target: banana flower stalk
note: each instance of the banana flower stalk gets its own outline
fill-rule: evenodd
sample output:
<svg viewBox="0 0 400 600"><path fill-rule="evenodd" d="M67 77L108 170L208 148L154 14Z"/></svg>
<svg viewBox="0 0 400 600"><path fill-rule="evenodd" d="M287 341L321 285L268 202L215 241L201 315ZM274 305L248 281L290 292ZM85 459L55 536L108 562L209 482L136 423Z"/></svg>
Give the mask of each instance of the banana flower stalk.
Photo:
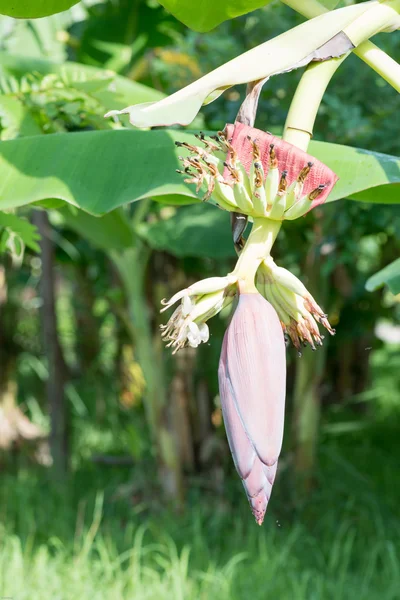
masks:
<svg viewBox="0 0 400 600"><path fill-rule="evenodd" d="M183 174L186 182L195 184L198 192L203 188L205 201L212 198L220 208L253 220L253 227L246 242L238 245L239 257L234 271L224 277L212 277L199 282L163 301L163 311L180 302L166 325L162 326L162 337L175 352L186 346L196 347L210 338L207 320L238 298L238 303L223 341L218 373L221 404L227 436L236 469L242 481L256 522L262 525L276 474L283 435L286 376L285 335L289 337L300 354L301 346L309 344L313 350L323 342L318 323L334 334L326 315L299 279L287 270L275 265L270 252L283 220L298 218L325 201L338 177L325 165L306 153L270 134L237 122L211 138L200 133L197 137L199 144L176 143L186 153L181 158Z"/></svg>
<svg viewBox="0 0 400 600"><path fill-rule="evenodd" d="M283 434L286 375L285 343L284 334L290 338L300 354L301 346L309 344L313 350L323 342L318 323L334 334L325 314L305 287L293 274L275 264L270 252L283 220L298 218L325 200L338 178L328 167L296 147L274 136L237 122L211 138L198 134L199 144L177 143L184 153L181 172L187 182L195 184L198 191L203 188L205 201L211 198L223 209L253 220L253 226L247 241L236 245L239 255L235 269L224 277L212 277L196 283L163 302L163 311L179 303L166 325L162 326L162 337L175 352L186 346L196 347L209 339L208 320L238 297L238 303L224 338L218 372L221 404L229 445L237 471L242 480L252 511L258 524L262 524L277 470Z"/></svg>
<svg viewBox="0 0 400 600"><path fill-rule="evenodd" d="M240 255L233 272L224 277L213 277L199 282L163 301L165 310L180 302L166 325L162 327L162 337L175 352L188 345L194 347L209 340L208 320L238 297L238 303L224 338L218 370L221 405L229 444L237 472L242 480L256 523L262 524L274 483L283 436L286 374L285 343L284 334L290 338L299 353L302 346L309 344L313 350L323 343L318 324L334 333L325 314L305 287L293 274L275 264L270 252L283 220L299 218L326 199L338 177L324 164L287 142L237 121L215 136L207 137L201 133L196 137L200 144L176 143L186 155L180 158L183 168L179 170L186 182L195 184L198 192L203 188L205 201L212 198L219 207L243 218L245 224L250 216L253 226L247 241L236 245Z"/></svg>

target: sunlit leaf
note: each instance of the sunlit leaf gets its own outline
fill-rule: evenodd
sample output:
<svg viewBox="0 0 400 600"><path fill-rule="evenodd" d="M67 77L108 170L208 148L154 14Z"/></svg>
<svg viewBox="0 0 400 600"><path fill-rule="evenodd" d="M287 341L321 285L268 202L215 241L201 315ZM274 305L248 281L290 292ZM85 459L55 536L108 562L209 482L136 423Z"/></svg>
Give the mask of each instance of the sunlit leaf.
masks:
<svg viewBox="0 0 400 600"><path fill-rule="evenodd" d="M376 273L368 279L365 286L367 290L371 292L376 290L386 285L387 285L390 291L395 295L400 293L400 258L385 267L381 270Z"/></svg>
<svg viewBox="0 0 400 600"><path fill-rule="evenodd" d="M398 204L400 201L400 191L399 174L392 174L395 176L391 177L392 185L381 185L369 188L356 194L351 193L349 197L354 200L365 202L381 204ZM382 179L386 180L386 175Z"/></svg>
<svg viewBox="0 0 400 600"><path fill-rule="evenodd" d="M174 171L181 166L177 156L183 151L173 145L176 140L193 142L193 135L185 131L158 130L152 131L124 130L118 131L101 131L33 136L0 143L0 209L15 207L50 198L63 200L95 215L101 215L127 203L150 197L161 200L167 196L183 196L189 201L198 202L193 186L183 183L183 177ZM400 188L400 158L349 147L314 141L310 146L310 153L324 162L336 172L340 178L328 200L334 200L347 197L358 199L361 192L363 200L375 202L378 191L380 202L388 197L390 202L394 200L394 194L390 190Z"/></svg>
<svg viewBox="0 0 400 600"><path fill-rule="evenodd" d="M155 197L174 194L195 197L194 191L174 171L180 164L177 158L178 151L174 146L174 139L183 137L181 132L158 131L150 132L125 130L127 131L102 131L35 136L0 143L0 208L19 206L46 198L57 198L78 206L90 213L98 215L108 212L121 205L147 197Z"/></svg>
<svg viewBox="0 0 400 600"><path fill-rule="evenodd" d="M346 421L348 422L330 423L326 424L322 427L324 433L331 435L336 435L351 434L357 432L362 431L366 429L370 426L368 422L356 421Z"/></svg>
<svg viewBox="0 0 400 600"><path fill-rule="evenodd" d="M208 0L202 0L202 2L194 5L186 0L158 0L164 7L179 20L187 26L196 31L205 32L210 30L227 20L246 14L269 4L272 0L226 0L222 1ZM322 0L322 4L327 8L331 10L337 6L340 0Z"/></svg>
<svg viewBox="0 0 400 600"><path fill-rule="evenodd" d="M201 32L209 31L224 21L228 20L255 10L268 4L271 0L228 0L224 1L206 0L194 4L185 0L158 0L164 7L179 20L192 29Z"/></svg>
<svg viewBox="0 0 400 600"><path fill-rule="evenodd" d="M343 145L320 142L310 142L309 152L331 168L339 176L339 180L326 200L329 202L343 198L348 198L368 202L391 204L400 202L400 158L385 154Z"/></svg>
<svg viewBox="0 0 400 600"><path fill-rule="evenodd" d="M68 9L72 6L78 3L79 0L0 0L0 14L7 15L16 18L37 18L46 16L61 12Z"/></svg>

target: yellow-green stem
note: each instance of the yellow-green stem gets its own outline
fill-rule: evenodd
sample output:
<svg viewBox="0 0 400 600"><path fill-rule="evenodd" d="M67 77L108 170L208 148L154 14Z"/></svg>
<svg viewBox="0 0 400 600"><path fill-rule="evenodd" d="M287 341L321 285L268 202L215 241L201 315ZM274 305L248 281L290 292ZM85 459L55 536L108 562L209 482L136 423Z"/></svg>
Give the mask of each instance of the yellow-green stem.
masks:
<svg viewBox="0 0 400 600"><path fill-rule="evenodd" d="M241 293L257 293L254 280L256 273L261 262L269 255L274 242L280 229L282 222L260 217L254 219L252 230L240 255L233 274L238 277L239 288Z"/></svg>
<svg viewBox="0 0 400 600"><path fill-rule="evenodd" d="M349 54L348 53L339 58L309 65L299 83L292 101L285 125L283 139L295 145L306 151L313 131L314 122L324 93L329 82L336 70ZM357 45L383 28L390 25L400 9L400 0L391 0L390 2L377 4L367 11L343 30L356 46Z"/></svg>
<svg viewBox="0 0 400 600"><path fill-rule="evenodd" d="M353 51L356 54L363 59L365 63L369 65L373 69L384 79L398 92L400 93L400 64L396 62L396 61L370 41L366 41Z"/></svg>
<svg viewBox="0 0 400 600"><path fill-rule="evenodd" d="M356 55L373 69L395 89L400 93L400 66L398 63L370 41L365 41L352 51ZM317 0L307 0L305 3L304 0L282 0L284 3L297 12L310 19L330 11Z"/></svg>
<svg viewBox="0 0 400 600"><path fill-rule="evenodd" d="M389 28L393 27L396 22L398 27L400 23L399 11L400 13L400 0L388 0L372 6L343 30L356 47L374 35Z"/></svg>
<svg viewBox="0 0 400 600"><path fill-rule="evenodd" d="M300 81L293 97L284 128L283 139L288 142L306 151L312 134L315 120L322 98L329 83L336 70L349 54L347 54L339 58L332 59L319 63L311 63L306 70Z"/></svg>

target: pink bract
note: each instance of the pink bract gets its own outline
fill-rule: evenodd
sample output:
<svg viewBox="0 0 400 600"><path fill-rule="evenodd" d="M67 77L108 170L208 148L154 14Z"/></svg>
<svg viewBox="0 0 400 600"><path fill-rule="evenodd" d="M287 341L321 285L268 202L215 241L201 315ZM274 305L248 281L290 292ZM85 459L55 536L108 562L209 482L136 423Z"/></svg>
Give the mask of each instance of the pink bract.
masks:
<svg viewBox="0 0 400 600"><path fill-rule="evenodd" d="M288 185L294 182L302 168L306 166L308 162L312 162L313 166L305 181L303 194L307 195L314 190L322 183L326 186L318 197L311 203L311 208L323 204L338 179L337 175L327 166L307 153L275 136L270 133L259 130L240 123L227 124L224 132L228 140L237 153L239 159L249 174L253 158L251 143L248 138L257 143L260 150L261 160L265 174L269 171L269 152L271 144L273 144L278 163L279 172L287 171L287 181ZM224 176L229 179L229 173L225 171Z"/></svg>
<svg viewBox="0 0 400 600"><path fill-rule="evenodd" d="M273 485L283 438L286 382L286 363L284 337L278 316L270 303L257 293L240 294L238 305L224 338L219 367L219 381L222 410L229 444L237 471L242 480L254 515L258 524L262 523Z"/></svg>

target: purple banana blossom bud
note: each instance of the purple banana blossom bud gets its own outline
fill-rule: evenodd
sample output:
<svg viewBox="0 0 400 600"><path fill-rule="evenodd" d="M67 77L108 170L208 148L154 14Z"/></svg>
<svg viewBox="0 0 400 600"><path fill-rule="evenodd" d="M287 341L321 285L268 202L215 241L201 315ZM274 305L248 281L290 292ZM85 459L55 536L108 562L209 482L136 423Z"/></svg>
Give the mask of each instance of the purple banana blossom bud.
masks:
<svg viewBox="0 0 400 600"><path fill-rule="evenodd" d="M258 293L244 293L239 296L239 302L231 322L225 334L222 349L219 366L219 382L222 410L229 444L236 468L242 480L254 515L258 524L262 524L273 485L283 438L286 382L286 362L284 337L278 316L271 304Z"/></svg>

